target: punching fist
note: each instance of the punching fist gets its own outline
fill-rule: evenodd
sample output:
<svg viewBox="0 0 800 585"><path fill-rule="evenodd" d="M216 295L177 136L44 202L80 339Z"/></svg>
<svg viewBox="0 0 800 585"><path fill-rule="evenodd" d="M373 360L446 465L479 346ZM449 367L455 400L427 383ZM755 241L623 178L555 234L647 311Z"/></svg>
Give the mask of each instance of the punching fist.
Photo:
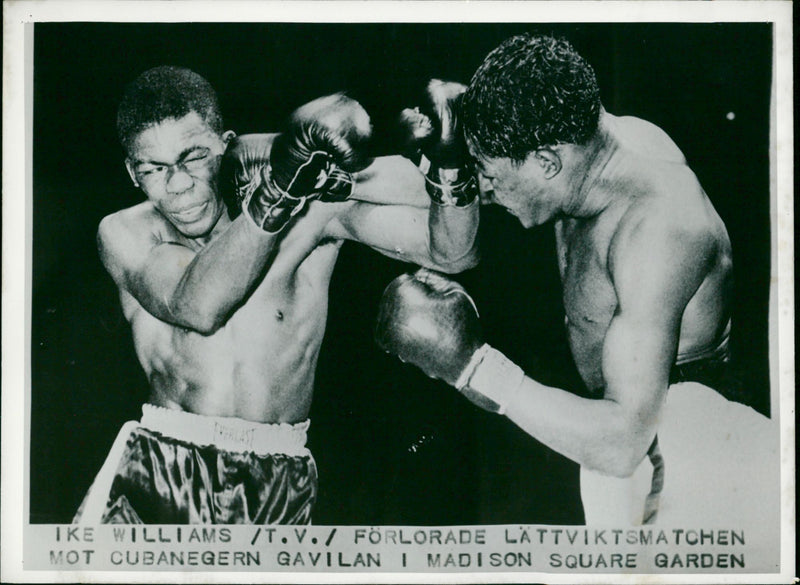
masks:
<svg viewBox="0 0 800 585"><path fill-rule="evenodd" d="M234 172L227 171L227 176L233 176L234 190L244 213L266 232L277 233L303 209L307 200L340 201L346 199L353 191L354 180L351 174L364 169L371 162L366 155L366 145L372 132L369 116L360 104L341 93L317 99L297 109L290 118L287 130L262 148L241 148L241 141L228 148Z"/></svg>
<svg viewBox="0 0 800 585"><path fill-rule="evenodd" d="M375 337L378 344L386 351L398 356L402 361L411 363L421 368L429 377L441 379L453 386L475 352L482 344L480 325L474 302L461 285L427 269L420 269L413 274L403 274L392 281L385 290L379 306Z"/></svg>
<svg viewBox="0 0 800 585"><path fill-rule="evenodd" d="M234 137L229 143L223 157L219 177L220 192L232 218L240 214L243 202L265 182L269 176L268 170L270 153L276 134L248 134Z"/></svg>
<svg viewBox="0 0 800 585"><path fill-rule="evenodd" d="M440 204L462 206L468 205L477 198L478 189L471 158L469 154L459 121L460 100L467 87L459 83L433 79L427 84L419 106L405 109L401 112L399 124L406 156L418 165L426 178L426 188L432 200Z"/></svg>
<svg viewBox="0 0 800 585"><path fill-rule="evenodd" d="M272 179L276 186L294 196L317 196L327 201L343 200L352 194L353 182L351 174L367 168L371 161L367 155L367 146L371 137L372 129L369 116L366 111L357 101L339 93L317 99L297 109L291 116L288 131L277 138L272 150Z"/></svg>
<svg viewBox="0 0 800 585"><path fill-rule="evenodd" d="M478 313L473 300L462 286L438 273L423 268L412 274L403 274L392 281L385 290L379 305L375 334L376 343L387 352L398 356L402 361L414 364L430 377L440 379L455 387L475 404L489 411L503 413L508 403L521 386L524 379L524 372L498 351L483 342Z"/></svg>

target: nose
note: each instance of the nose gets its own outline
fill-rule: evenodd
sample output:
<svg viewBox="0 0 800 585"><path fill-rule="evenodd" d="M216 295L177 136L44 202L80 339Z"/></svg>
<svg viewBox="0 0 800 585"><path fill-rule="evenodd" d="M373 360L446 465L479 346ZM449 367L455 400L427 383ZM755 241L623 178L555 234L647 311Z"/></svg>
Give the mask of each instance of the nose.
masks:
<svg viewBox="0 0 800 585"><path fill-rule="evenodd" d="M174 194L181 193L190 189L193 185L193 179L182 165L178 164L170 167L167 172L168 172L166 186L167 191Z"/></svg>
<svg viewBox="0 0 800 585"><path fill-rule="evenodd" d="M490 180L480 173L478 173L478 184L480 196L481 204L486 205L493 203L493 198L494 190Z"/></svg>

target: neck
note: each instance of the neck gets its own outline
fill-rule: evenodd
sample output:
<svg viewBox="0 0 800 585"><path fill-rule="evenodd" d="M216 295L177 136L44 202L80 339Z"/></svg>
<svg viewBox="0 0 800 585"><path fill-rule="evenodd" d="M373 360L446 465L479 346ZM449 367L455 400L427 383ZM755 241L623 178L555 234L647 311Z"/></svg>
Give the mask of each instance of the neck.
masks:
<svg viewBox="0 0 800 585"><path fill-rule="evenodd" d="M569 195L567 204L564 209L566 215L578 218L586 218L598 215L609 206L613 199L613 191L597 188L603 181L608 172L609 164L613 159L617 149L607 126L607 120L605 112L601 111L598 129L592 138L585 145L568 145L572 150L572 163L569 170L566 174L568 182L567 187Z"/></svg>

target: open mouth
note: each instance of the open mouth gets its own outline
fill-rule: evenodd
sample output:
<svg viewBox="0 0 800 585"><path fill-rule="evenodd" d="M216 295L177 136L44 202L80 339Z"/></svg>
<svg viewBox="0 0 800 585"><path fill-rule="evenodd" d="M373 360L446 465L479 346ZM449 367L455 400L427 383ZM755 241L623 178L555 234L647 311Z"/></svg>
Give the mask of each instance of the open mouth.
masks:
<svg viewBox="0 0 800 585"><path fill-rule="evenodd" d="M192 206L178 212L173 212L171 215L180 222L191 222L201 218L208 206L208 201L194 206Z"/></svg>

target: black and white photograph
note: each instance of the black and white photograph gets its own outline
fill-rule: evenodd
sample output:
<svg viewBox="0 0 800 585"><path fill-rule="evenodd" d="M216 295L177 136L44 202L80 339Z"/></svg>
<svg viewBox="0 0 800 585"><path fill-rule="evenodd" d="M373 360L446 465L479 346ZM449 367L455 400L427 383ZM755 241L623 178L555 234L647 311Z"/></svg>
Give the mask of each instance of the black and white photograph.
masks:
<svg viewBox="0 0 800 585"><path fill-rule="evenodd" d="M178 582L201 577L207 582L643 582L792 583L795 570L791 4L782 2L704 4L688 2L673 15L663 3L577 3L452 1L367 3L243 2L209 12L203 3L132 3L117 11L51 2L27 11L24 1L4 3L3 278L3 582Z"/></svg>

